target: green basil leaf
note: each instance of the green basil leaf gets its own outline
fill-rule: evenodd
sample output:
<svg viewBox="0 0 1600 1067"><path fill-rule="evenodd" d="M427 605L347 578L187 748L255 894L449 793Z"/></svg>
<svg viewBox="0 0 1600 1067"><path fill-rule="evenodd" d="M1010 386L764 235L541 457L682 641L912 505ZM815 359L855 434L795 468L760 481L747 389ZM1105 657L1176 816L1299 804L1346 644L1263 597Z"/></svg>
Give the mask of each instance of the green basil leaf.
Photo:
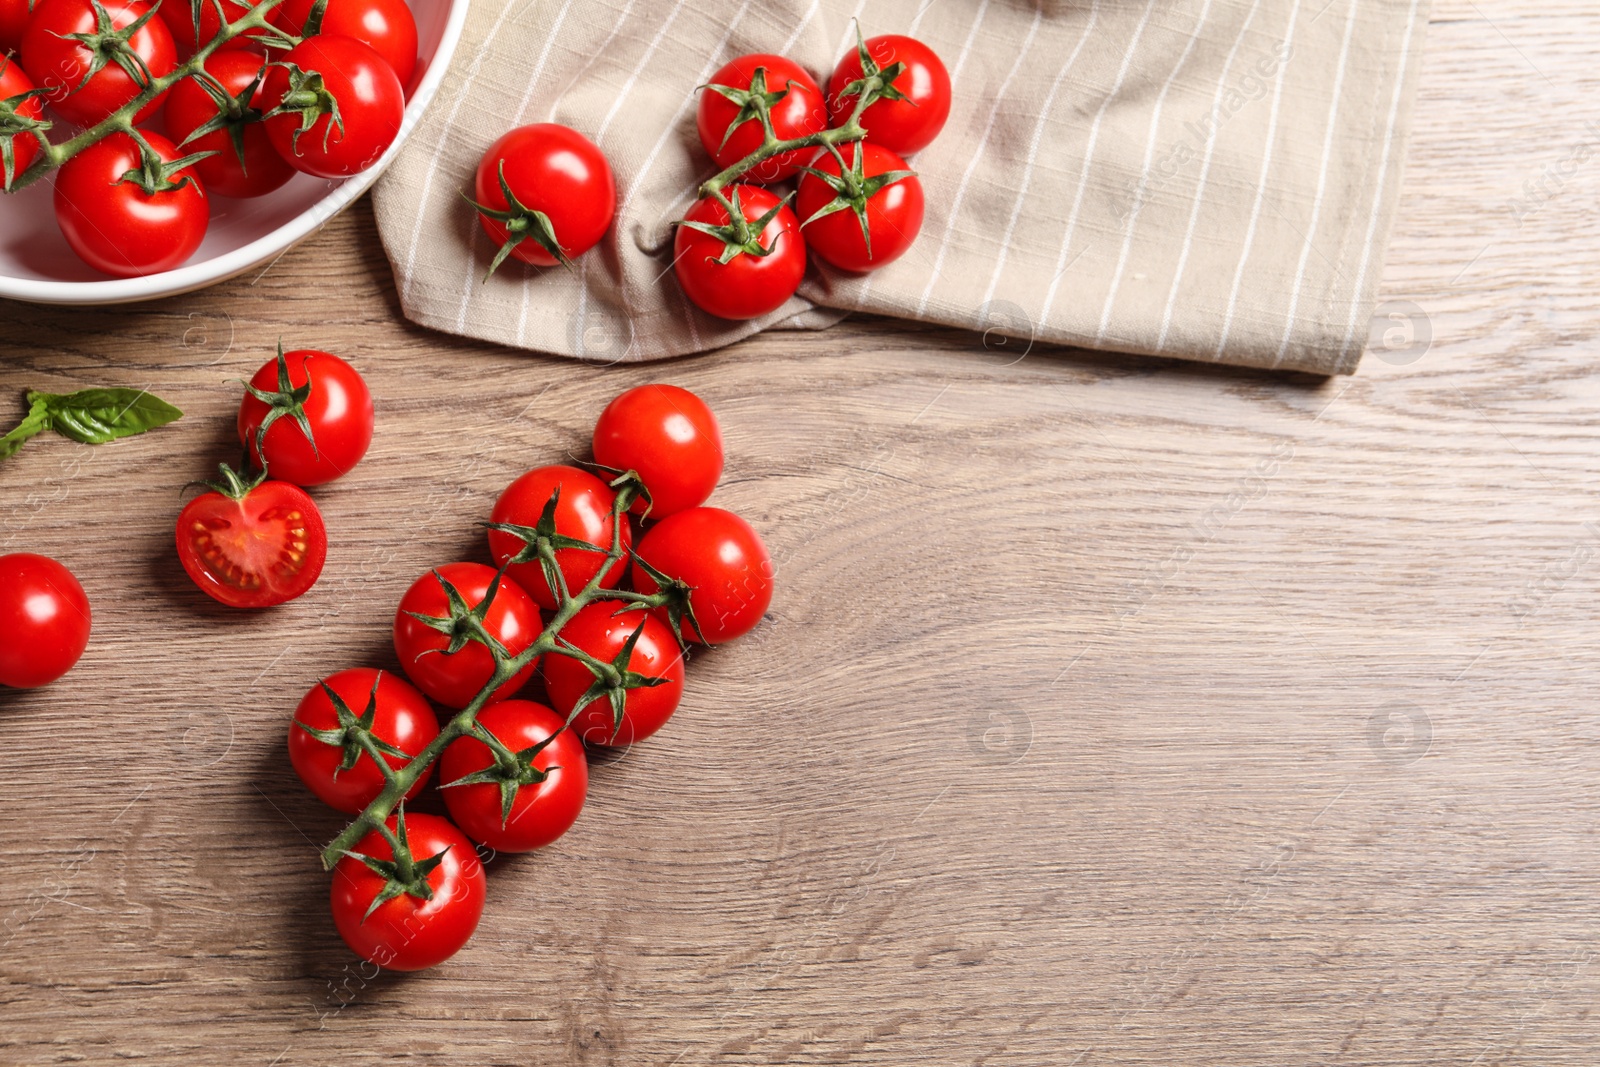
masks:
<svg viewBox="0 0 1600 1067"><path fill-rule="evenodd" d="M28 393L31 406L43 401L52 428L70 439L88 444L104 444L116 439L139 434L179 419L183 415L180 410L146 391L120 388L92 388L69 394Z"/></svg>
<svg viewBox="0 0 1600 1067"><path fill-rule="evenodd" d="M30 410L18 426L0 438L0 459L8 458L21 448L28 439L51 428L51 421L46 404L42 401L30 400Z"/></svg>

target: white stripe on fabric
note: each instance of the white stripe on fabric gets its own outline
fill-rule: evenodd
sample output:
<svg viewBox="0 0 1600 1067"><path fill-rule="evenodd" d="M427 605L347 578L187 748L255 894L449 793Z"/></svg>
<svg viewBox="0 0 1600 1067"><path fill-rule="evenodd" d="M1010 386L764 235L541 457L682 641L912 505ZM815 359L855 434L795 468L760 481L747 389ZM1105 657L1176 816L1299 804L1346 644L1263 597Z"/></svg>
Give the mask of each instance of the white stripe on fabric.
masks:
<svg viewBox="0 0 1600 1067"><path fill-rule="evenodd" d="M1095 344L1100 345L1105 338L1117 296L1134 240L1137 222L1144 198L1143 182L1149 173L1160 128L1160 119L1165 101L1179 74L1191 55L1208 16L1213 0L1205 0L1194 29L1181 56L1170 72L1154 104L1140 175L1140 183L1136 190L1130 210L1125 236L1097 330Z"/></svg>
<svg viewBox="0 0 1600 1067"><path fill-rule="evenodd" d="M1103 119L1110 106L1115 100L1123 84L1140 40L1158 0L1151 0L1145 9L1125 53L1114 84L1102 102L1093 121L1085 152L1073 206L1055 266L1055 270L1043 303L1038 321L1041 326L1047 323L1059 286L1068 266L1067 259L1088 184L1088 177Z"/></svg>
<svg viewBox="0 0 1600 1067"><path fill-rule="evenodd" d="M598 62L608 54L611 45L618 35L630 16L636 0L628 0L621 11L616 14L611 27L604 40L591 53L584 64L562 89L553 95L547 121L553 121L555 110L566 96L593 68ZM525 95L523 108L519 109L519 124L528 99Z"/></svg>
<svg viewBox="0 0 1600 1067"><path fill-rule="evenodd" d="M1419 0L1412 0L1407 26L1396 71L1395 85L1388 117L1380 167L1375 185L1373 207L1365 240L1363 255L1349 314L1350 319L1345 341L1341 349L1339 363L1343 363L1353 341L1357 325L1355 318L1360 305L1373 250L1373 241L1380 214L1380 205L1383 199L1388 168L1391 158L1396 117L1403 94L1408 59L1414 31Z"/></svg>
<svg viewBox="0 0 1600 1067"><path fill-rule="evenodd" d="M856 36L856 27L866 4L866 0L858 0L850 18L846 21L840 44L834 51L834 56L842 56L850 50Z"/></svg>
<svg viewBox="0 0 1600 1067"><path fill-rule="evenodd" d="M1055 98L1060 87L1092 33L1098 16L1100 0L1093 0L1088 20L1076 46L1057 74L1043 104L1031 134L1025 167L1007 224L990 281L977 309L981 321L982 310L992 299L1007 261L1013 235L1029 190L1045 125L1051 116Z"/></svg>
<svg viewBox="0 0 1600 1067"><path fill-rule="evenodd" d="M1217 131L1213 130L1208 140L1197 185L1190 217L1163 317L1162 327L1155 346L1156 353L1163 350L1170 328L1177 295L1180 288L1191 249L1200 211L1204 204L1204 193L1207 185L1217 139ZM1212 104L1211 115L1215 114L1228 87L1228 72L1249 31L1249 27L1260 5L1260 0L1252 0L1251 7L1236 39L1222 67Z"/></svg>
<svg viewBox="0 0 1600 1067"><path fill-rule="evenodd" d="M1010 84L1023 65L1043 17L1043 6L1037 6L1026 37L1018 48L1015 59L995 96L982 134L971 154L950 209L929 279L917 306L916 316L922 315L931 297L932 290L938 279L949 245L949 241L971 180L984 155L984 151Z"/></svg>
<svg viewBox="0 0 1600 1067"><path fill-rule="evenodd" d="M483 62L491 52L491 43L515 6L508 3L494 21L466 70L455 101L443 124L442 131L432 150L419 192L417 219L407 250L404 270L400 270L402 303L409 296L415 274L415 262L421 235L426 221L426 207L431 186L451 130L455 128L455 120L467 98L469 88L480 72ZM564 0L563 13L573 1ZM532 6L532 0L525 8Z"/></svg>
<svg viewBox="0 0 1600 1067"><path fill-rule="evenodd" d="M1238 297L1267 193L1267 182L1278 133L1278 117L1283 87L1288 79L1288 70L1281 70L1276 80L1269 114L1267 139L1264 146L1256 193L1242 251L1239 257L1214 357L1220 359L1225 349L1236 310ZM1290 54L1293 55L1293 37L1301 0L1295 0L1283 42L1290 42Z"/></svg>
<svg viewBox="0 0 1600 1067"><path fill-rule="evenodd" d="M1272 365L1277 366L1285 356L1291 339L1308 261L1318 229L1332 154L1331 147L1336 130L1343 85L1359 0L1351 0L1338 61L1338 69L1334 83L1318 178L1309 225L1299 259L1287 314L1283 337Z"/></svg>

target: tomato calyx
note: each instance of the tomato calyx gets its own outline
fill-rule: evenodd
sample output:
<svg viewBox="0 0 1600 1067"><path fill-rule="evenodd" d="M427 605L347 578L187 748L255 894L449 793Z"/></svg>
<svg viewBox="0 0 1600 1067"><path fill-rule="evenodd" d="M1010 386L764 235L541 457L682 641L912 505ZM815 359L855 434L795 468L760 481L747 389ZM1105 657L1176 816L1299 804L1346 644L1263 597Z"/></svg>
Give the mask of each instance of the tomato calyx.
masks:
<svg viewBox="0 0 1600 1067"><path fill-rule="evenodd" d="M888 171L868 177L864 173L865 152L858 146L850 163L846 163L836 147L829 145L827 149L837 163L840 171L837 175L809 166L802 166L799 170L818 179L835 192L834 199L800 222L802 228L818 219L842 210L852 210L860 226L868 255L871 256L871 236L867 210L868 202L885 188L908 178L916 177L916 172L909 170Z"/></svg>
<svg viewBox="0 0 1600 1067"><path fill-rule="evenodd" d="M759 240L768 224L787 206L792 193L780 198L774 206L756 220L746 220L740 201L739 187L735 185L729 198L718 192L711 194L726 209L730 220L727 224L719 225L681 219L676 225L698 231L723 242L723 251L717 258L718 264L727 264L739 255L747 254L760 259L769 255L776 249L776 239L771 246L763 246Z"/></svg>
<svg viewBox="0 0 1600 1067"><path fill-rule="evenodd" d="M658 585L658 591L646 600L626 606L623 610L632 610L649 606L661 607L666 613L668 623L681 649L687 652L690 646L683 633L682 622L686 617L696 633L704 636L695 616L690 597L695 588L680 579L668 576L635 553L633 560L634 565L640 567ZM713 647L706 641L706 647Z"/></svg>
<svg viewBox="0 0 1600 1067"><path fill-rule="evenodd" d="M303 407L311 395L313 386L309 370L304 384L298 387L293 385L281 338L277 347L277 364L278 388L274 391L260 389L249 381L241 380L245 389L249 394L267 405L268 409L256 431L255 452L265 470L267 463L265 449L265 436L272 424L285 416L293 418L306 438L314 457L321 458L309 419Z"/></svg>
<svg viewBox="0 0 1600 1067"><path fill-rule="evenodd" d="M418 860L413 857L408 843L403 803L397 810L396 827L393 831L384 823L379 823L376 828L390 846L394 856L393 860L382 860L349 849L341 850L342 854L361 863L374 873L385 879L385 885L375 896L362 918L363 922L385 903L404 894L425 901L433 899L433 889L427 878L440 864L449 850L448 846L433 856Z"/></svg>
<svg viewBox="0 0 1600 1067"><path fill-rule="evenodd" d="M406 614L449 638L447 647L441 651L445 654L456 654L470 642L475 640L485 645L498 663L511 658L511 654L489 629L485 620L503 582L506 564L497 569L495 578L481 602L475 607L469 607L459 590L436 569L431 572L445 593L450 609L449 616L431 616L409 610Z"/></svg>
<svg viewBox="0 0 1600 1067"><path fill-rule="evenodd" d="M918 106L895 87L893 83L906 69L906 63L898 61L885 68L879 66L867 48L858 21L855 25L858 39L858 57L862 72L862 77L846 84L839 94L841 98L853 96L859 97L854 113L857 117L868 107L879 100L908 101L913 107Z"/></svg>
<svg viewBox="0 0 1600 1067"><path fill-rule="evenodd" d="M502 827L507 826L518 791L523 787L542 783L560 766L553 766L542 769L534 766L534 759L560 736L561 729L531 746L513 751L489 730L475 721L469 734L489 746L495 756L495 762L489 766L448 783L441 783L441 789L473 784L495 784L500 791L502 810Z"/></svg>
<svg viewBox="0 0 1600 1067"><path fill-rule="evenodd" d="M327 88L322 74L314 70L305 70L293 62L273 63L287 72L289 86L280 103L262 117L268 119L282 115L299 115L301 125L292 133L292 143L298 155L300 138L325 116L329 119L323 133L323 147L325 151L336 127L342 139L345 134L345 127L337 97Z"/></svg>
<svg viewBox="0 0 1600 1067"><path fill-rule="evenodd" d="M201 485L234 501L242 501L255 489L267 480L267 472L263 470L254 474L240 473L226 463L218 463L220 477L214 481L201 480L188 483L190 485Z"/></svg>
<svg viewBox="0 0 1600 1067"><path fill-rule="evenodd" d="M605 696L611 705L613 723L610 737L614 738L624 719L628 691L633 689L650 688L666 684L667 678L647 676L632 670L630 664L633 652L649 620L642 618L615 657L608 662L586 653L560 635L556 636L559 651L579 660L589 669L595 680L576 701L568 720L570 724L586 706Z"/></svg>
<svg viewBox="0 0 1600 1067"><path fill-rule="evenodd" d="M35 98L48 97L49 89L37 88L0 101L0 168L3 172L3 182L0 187L9 192L15 177L16 155L14 141L17 136L33 136L43 145L48 143L43 134L52 127L53 123L41 117L37 118L21 113L18 108ZM0 58L0 71L9 60Z"/></svg>
<svg viewBox="0 0 1600 1067"><path fill-rule="evenodd" d="M184 156L167 163L136 131L133 136L139 145L141 161L139 166L126 172L120 177L119 182L133 184L148 196L174 191L192 183L199 187L193 175L186 174L174 181L175 175L203 159L215 155L215 151L205 151Z"/></svg>
<svg viewBox="0 0 1600 1067"><path fill-rule="evenodd" d="M480 524L488 529L507 533L523 541L525 546L507 561L508 565L538 562L550 589L556 592L563 602L572 596L555 556L556 550L569 549L607 554L610 550L587 541L559 533L556 524L556 513L561 493L559 484L553 490L535 526L493 522Z"/></svg>
<svg viewBox="0 0 1600 1067"><path fill-rule="evenodd" d="M116 63L142 91L150 86L154 78L145 61L129 42L131 37L144 27L156 14L158 4L152 4L146 12L122 29L117 29L111 16L98 0L91 0L91 6L95 15L96 25L95 31L62 35L64 39L78 42L92 55L87 71L74 91L80 90L109 63Z"/></svg>
<svg viewBox="0 0 1600 1067"><path fill-rule="evenodd" d="M293 724L322 743L342 749L342 758L333 775L353 769L363 752L370 757L387 779L394 775L386 760L379 759L380 754L394 756L408 762L412 757L409 753L379 738L372 729L376 714L378 689L382 676L381 670L375 676L367 705L360 716L355 715L345 701L324 681L319 683L333 706L339 726L331 729L315 729L296 719Z"/></svg>
<svg viewBox="0 0 1600 1067"><path fill-rule="evenodd" d="M786 83L783 89L774 92L768 90L766 79L767 69L763 66L757 66L752 74L749 89L743 89L709 82L699 88L715 91L737 106L739 110L728 124L718 149L724 147L737 129L752 119L759 121L764 132L764 140L773 140L776 136L770 117L771 108L788 95L792 82Z"/></svg>
<svg viewBox="0 0 1600 1067"><path fill-rule="evenodd" d="M218 108L218 114L196 128L179 143L179 147L218 131L226 130L242 172L246 172L245 151L245 128L251 124L263 121L265 113L250 104L265 77L265 66L237 95L232 94L214 77L202 69L194 75L194 80L207 94ZM281 360L282 348L280 340L279 351Z"/></svg>
<svg viewBox="0 0 1600 1067"><path fill-rule="evenodd" d="M543 212L526 206L516 197L505 177L505 161L500 160L497 176L502 193L508 206L503 211L478 203L469 196L461 194L482 216L502 223L508 236L493 258L484 278L485 283L522 241L530 239L561 264L570 270L573 266L570 258L560 244L549 216Z"/></svg>

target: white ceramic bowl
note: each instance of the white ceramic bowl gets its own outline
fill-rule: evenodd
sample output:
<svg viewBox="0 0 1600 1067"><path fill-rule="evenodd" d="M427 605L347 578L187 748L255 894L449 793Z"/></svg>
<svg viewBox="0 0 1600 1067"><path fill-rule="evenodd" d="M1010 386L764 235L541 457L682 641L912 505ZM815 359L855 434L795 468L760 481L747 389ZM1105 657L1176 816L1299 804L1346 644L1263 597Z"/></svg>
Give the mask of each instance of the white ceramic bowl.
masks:
<svg viewBox="0 0 1600 1067"><path fill-rule="evenodd" d="M212 218L202 246L186 264L171 271L134 279L112 279L83 264L65 243L54 222L51 183L47 178L15 194L0 194L0 297L56 305L97 305L131 302L185 293L225 280L267 263L321 227L371 187L407 139L439 87L457 45L467 13L468 0L409 0L419 31L419 61L400 134L388 152L370 169L345 180L328 181L301 174L273 193L253 200L212 199Z"/></svg>

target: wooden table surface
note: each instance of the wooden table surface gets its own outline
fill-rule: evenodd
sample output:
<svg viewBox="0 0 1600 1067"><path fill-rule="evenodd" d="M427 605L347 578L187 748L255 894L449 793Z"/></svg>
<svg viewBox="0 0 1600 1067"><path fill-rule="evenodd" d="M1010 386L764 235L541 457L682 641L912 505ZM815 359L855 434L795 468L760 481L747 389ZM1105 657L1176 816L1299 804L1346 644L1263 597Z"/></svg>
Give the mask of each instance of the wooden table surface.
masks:
<svg viewBox="0 0 1600 1067"><path fill-rule="evenodd" d="M152 389L188 412L170 429L98 449L42 438L0 470L0 548L55 554L80 575L96 607L94 638L80 667L49 689L0 697L0 1063L441 1064L1460 1065L1597 1063L1600 660L1594 605L1600 586L1597 157L1593 5L1440 0L1432 20L1405 194L1383 284L1432 342L1371 355L1355 378L1328 381L1075 352L986 347L972 334L861 320L817 335L776 335L667 365L595 368L458 341L405 325L364 204L265 271L190 297L116 311L0 307L0 416L20 414L20 391L108 383ZM403 976L360 969L334 933L314 849L340 826L294 779L283 750L292 705L320 675L351 665L395 666L388 622L401 591L428 566L484 553L476 530L500 487L525 468L582 454L596 413L621 388L659 378L697 389L719 411L731 457L716 501L758 525L781 568L772 615L753 636L694 662L684 706L662 735L598 766L579 826L544 853L493 862L486 916L470 949L430 974ZM213 606L182 575L169 541L182 486L230 456L237 386L278 340L339 350L367 373L380 405L378 437L358 471L316 493L334 540L323 580L293 606L247 615Z"/></svg>

